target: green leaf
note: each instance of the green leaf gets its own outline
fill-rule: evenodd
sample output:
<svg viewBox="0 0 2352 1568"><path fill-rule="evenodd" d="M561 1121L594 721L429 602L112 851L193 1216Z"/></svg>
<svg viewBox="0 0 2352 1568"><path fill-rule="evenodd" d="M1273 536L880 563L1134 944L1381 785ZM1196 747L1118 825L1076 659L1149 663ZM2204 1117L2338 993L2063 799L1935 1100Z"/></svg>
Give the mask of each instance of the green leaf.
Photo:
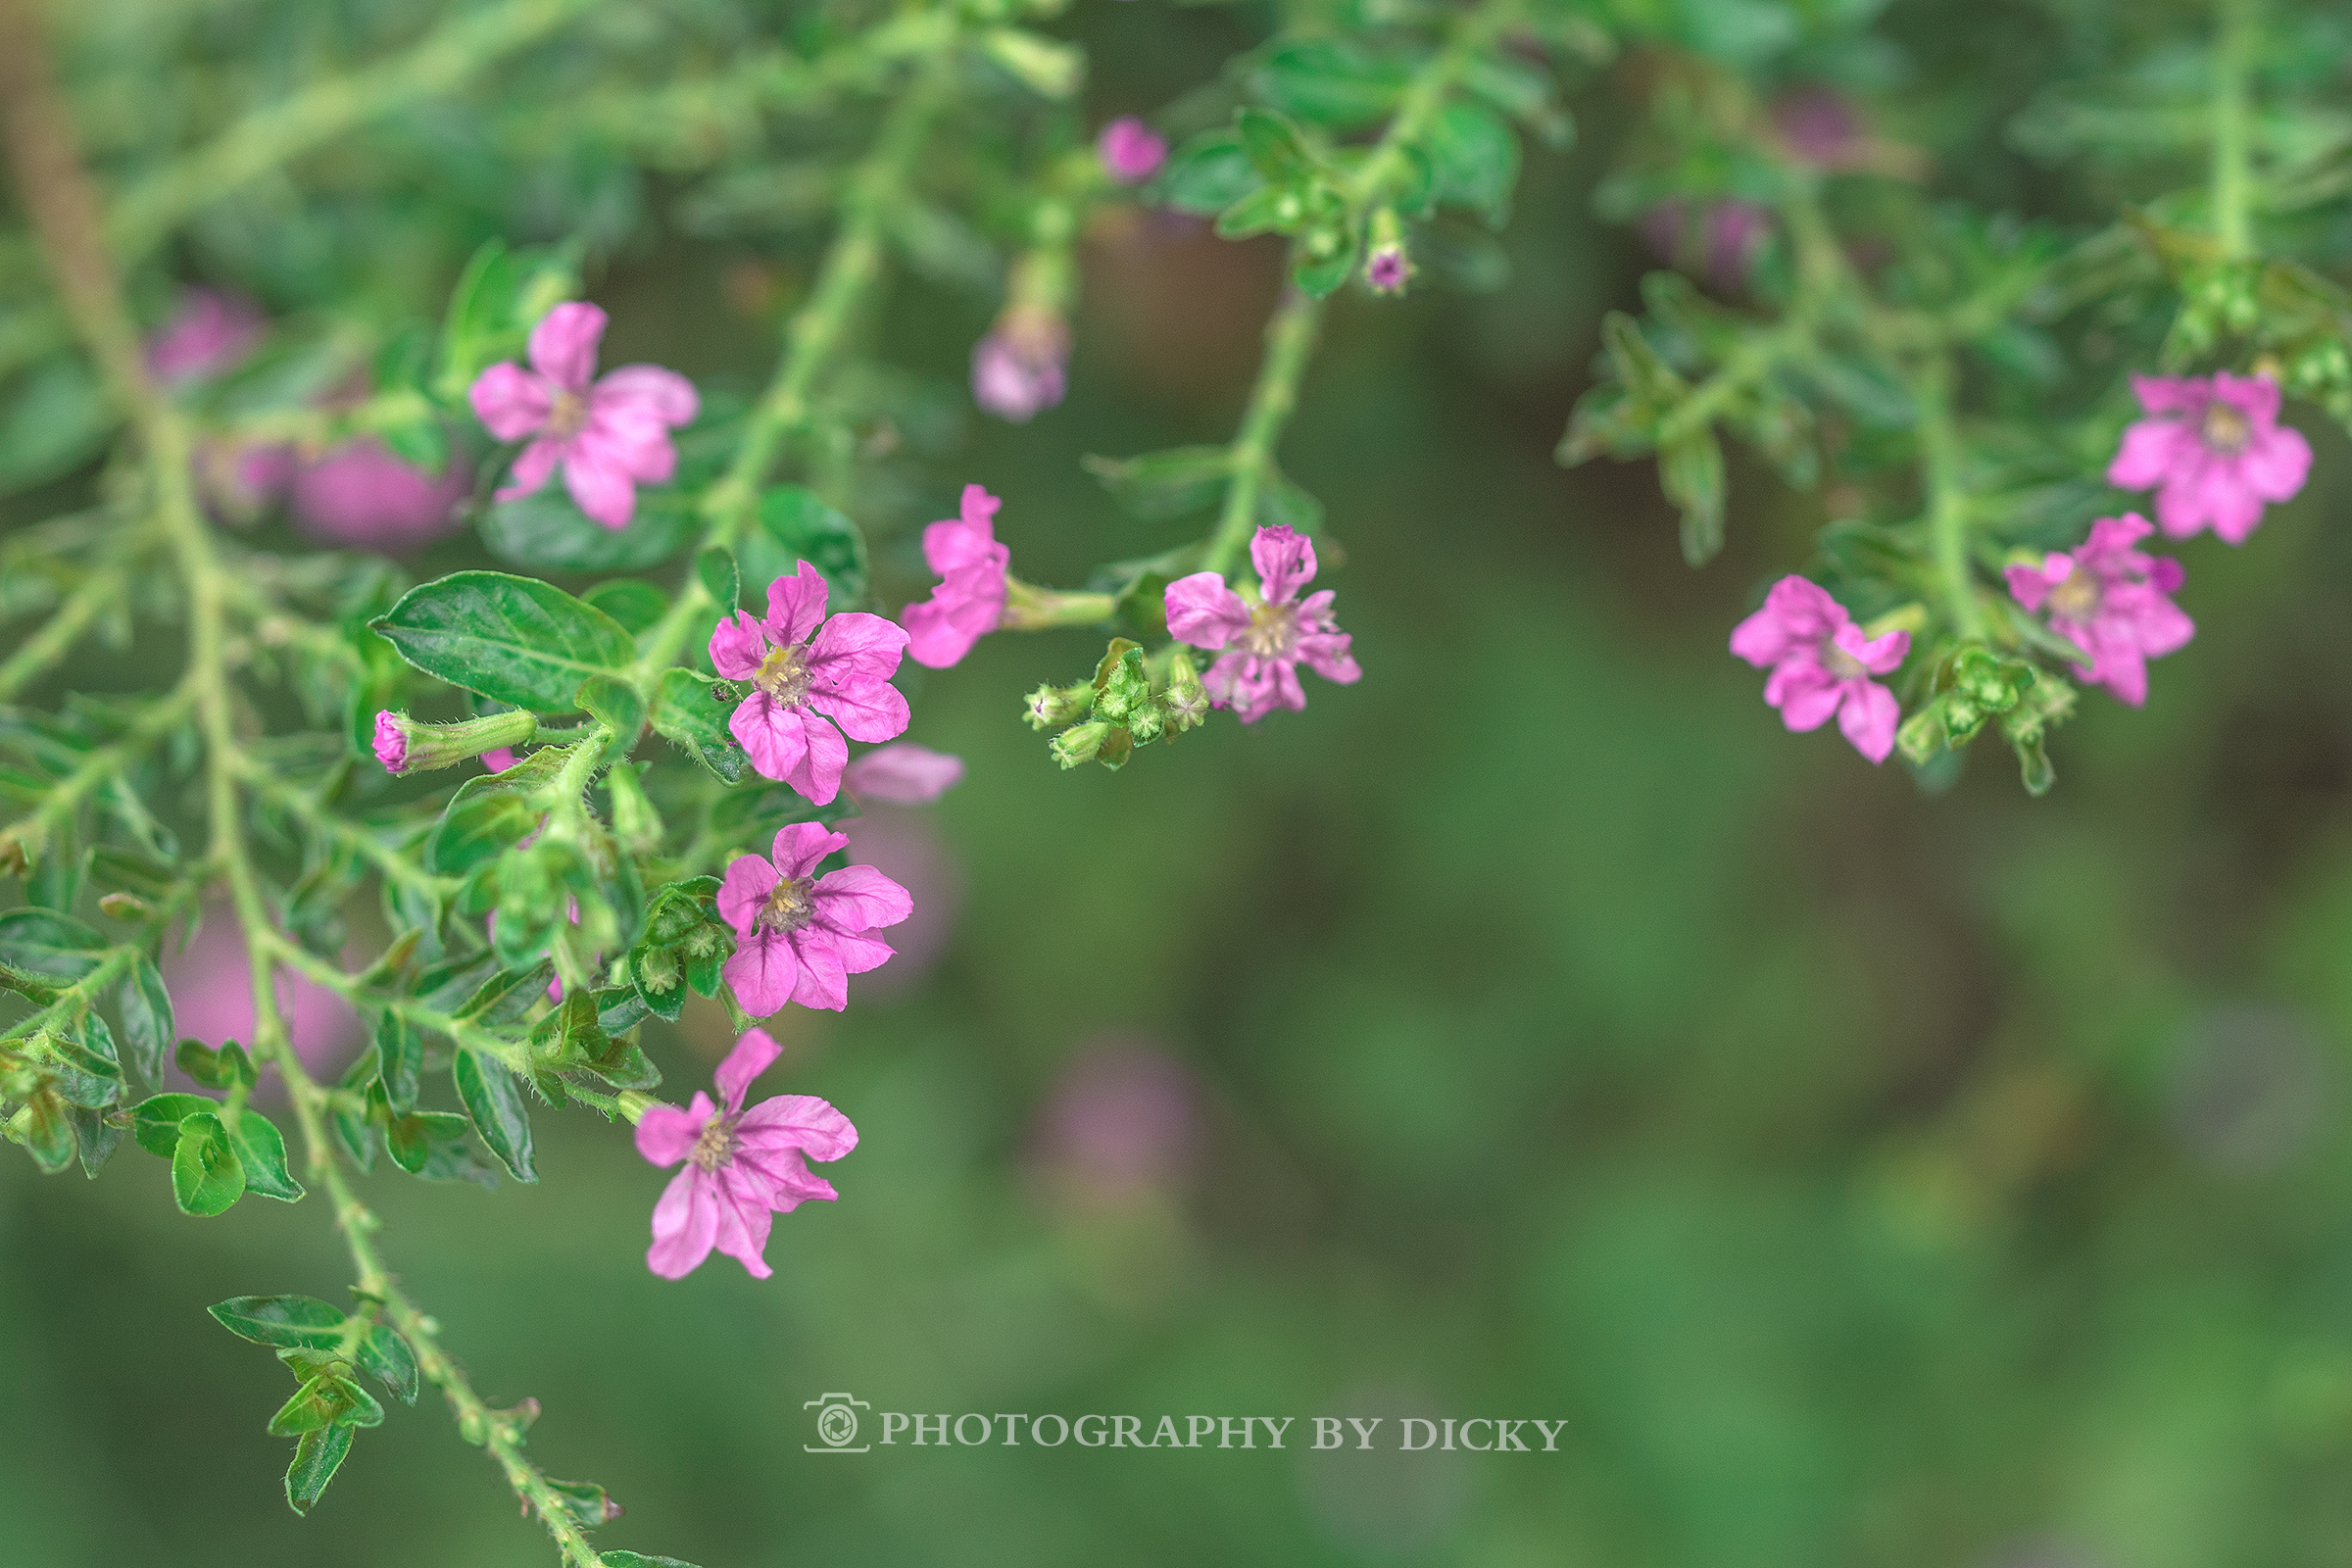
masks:
<svg viewBox="0 0 2352 1568"><path fill-rule="evenodd" d="M391 1120L385 1134L387 1149L395 1164L412 1175L425 1175L441 1152L453 1146L463 1149L469 1122L462 1115L440 1112L416 1112Z"/></svg>
<svg viewBox="0 0 2352 1568"><path fill-rule="evenodd" d="M171 998L155 962L142 953L133 959L131 969L116 990L116 999L123 1023L128 1054L127 1064L141 1083L159 1083L177 1029Z"/></svg>
<svg viewBox="0 0 2352 1568"><path fill-rule="evenodd" d="M0 416L0 491L20 491L66 475L99 453L117 423L104 389L78 355L68 355L53 359L24 381L16 398Z"/></svg>
<svg viewBox="0 0 2352 1568"><path fill-rule="evenodd" d="M504 772L474 777L462 784L423 846L426 866L444 875L460 875L504 854L536 828L545 810L531 802L531 794L558 774L571 755L569 747L547 747L533 753Z"/></svg>
<svg viewBox="0 0 2352 1568"><path fill-rule="evenodd" d="M698 578L724 617L732 615L740 607L741 585L737 562L731 553L717 545L704 548L696 557L695 567Z"/></svg>
<svg viewBox="0 0 2352 1568"><path fill-rule="evenodd" d="M189 1077L203 1087L224 1091L239 1083L250 1085L258 1082L258 1071L244 1048L235 1041L226 1041L217 1050L193 1039L180 1042L175 1054L176 1063Z"/></svg>
<svg viewBox="0 0 2352 1568"><path fill-rule="evenodd" d="M608 1568L695 1568L697 1566L671 1557L646 1554L624 1550L600 1550L599 1555Z"/></svg>
<svg viewBox="0 0 2352 1568"><path fill-rule="evenodd" d="M611 529L584 514L562 485L551 483L530 495L493 506L484 515L479 529L484 545L497 559L531 570L602 572L642 570L669 560L688 543L696 528L696 514L676 492L640 492L634 515L626 528Z"/></svg>
<svg viewBox="0 0 2352 1568"><path fill-rule="evenodd" d="M1702 427L1664 446L1659 455L1660 483L1668 499L1682 511L1682 546L1688 564L1695 567L1706 564L1721 550L1724 539L1724 461L1720 444L1711 428Z"/></svg>
<svg viewBox="0 0 2352 1568"><path fill-rule="evenodd" d="M477 249L469 259L453 291L441 333L436 390L444 402L457 403L486 367L507 355L510 323L517 285L517 270L502 239L492 238Z"/></svg>
<svg viewBox="0 0 2352 1568"><path fill-rule="evenodd" d="M562 1499L566 1510L582 1529L595 1529L620 1516L623 1510L611 1499L603 1488L595 1483L555 1480L550 1478L548 1486Z"/></svg>
<svg viewBox="0 0 2352 1568"><path fill-rule="evenodd" d="M1297 192L1286 186L1267 186L1248 194L1218 215L1214 224L1214 232L1221 238L1238 239L1267 232L1288 231L1303 220L1305 209Z"/></svg>
<svg viewBox="0 0 2352 1568"><path fill-rule="evenodd" d="M1320 532L1325 514L1323 504L1277 468L1269 473L1259 492L1257 514L1259 526L1288 526L1300 533L1315 534Z"/></svg>
<svg viewBox="0 0 2352 1568"><path fill-rule="evenodd" d="M514 1074L499 1061L484 1062L474 1051L461 1048L456 1054L452 1071L461 1100L482 1141L518 1181L536 1182L526 1100Z"/></svg>
<svg viewBox="0 0 2352 1568"><path fill-rule="evenodd" d="M228 1209L245 1192L246 1179L232 1141L217 1115L208 1110L190 1114L180 1123L180 1135L172 1156L172 1184L175 1200L182 1211L200 1217L216 1215Z"/></svg>
<svg viewBox="0 0 2352 1568"><path fill-rule="evenodd" d="M347 1314L327 1301L300 1295L236 1297L208 1308L210 1315L234 1334L255 1344L307 1349L334 1349L340 1346Z"/></svg>
<svg viewBox="0 0 2352 1568"><path fill-rule="evenodd" d="M632 686L615 678L600 676L584 682L577 695L577 705L612 732L616 742L612 755L616 757L625 755L642 731L645 721L645 703Z"/></svg>
<svg viewBox="0 0 2352 1568"><path fill-rule="evenodd" d="M347 1386L344 1379L322 1372L306 1380L271 1418L267 1429L270 1436L287 1437L319 1430L331 1425L347 1405L340 1391Z"/></svg>
<svg viewBox="0 0 2352 1568"><path fill-rule="evenodd" d="M674 667L663 671L653 720L656 731L679 745L729 785L740 779L748 758L727 727L736 704L716 696L718 682L690 670Z"/></svg>
<svg viewBox="0 0 2352 1568"><path fill-rule="evenodd" d="M806 560L827 578L829 612L856 609L864 602L868 581L867 552L862 533L851 519L825 503L815 492L800 485L778 485L762 494L756 527L739 543L737 557L744 585L763 610L768 586L774 579L794 574L800 562Z"/></svg>
<svg viewBox="0 0 2352 1568"><path fill-rule="evenodd" d="M133 1107L133 1134L142 1149L160 1157L172 1158L178 1146L180 1124L187 1116L200 1112L218 1112L220 1102L202 1096L182 1093L165 1093L151 1097Z"/></svg>
<svg viewBox="0 0 2352 1568"><path fill-rule="evenodd" d="M78 980L97 968L110 942L102 934L72 915L42 908L23 907L0 914L0 959L32 974L67 981Z"/></svg>
<svg viewBox="0 0 2352 1568"><path fill-rule="evenodd" d="M634 636L640 635L659 623L669 608L669 597L653 584L635 578L621 577L595 584L580 594L582 602L602 611Z"/></svg>
<svg viewBox="0 0 2352 1568"><path fill-rule="evenodd" d="M57 1174L73 1162L77 1147L74 1118L76 1109L55 1092L43 1091L31 1096L25 1106L27 1121L23 1133L24 1143L44 1174Z"/></svg>
<svg viewBox="0 0 2352 1568"><path fill-rule="evenodd" d="M1264 183L1234 130L1216 129L1194 136L1176 150L1152 185L1162 202L1171 209L1205 218L1221 212L1259 189Z"/></svg>
<svg viewBox="0 0 2352 1568"><path fill-rule="evenodd" d="M417 1363L409 1343L391 1325L379 1324L370 1329L358 1345L357 1359L363 1369L377 1379L405 1404L414 1405L417 1396L419 1384Z"/></svg>
<svg viewBox="0 0 2352 1568"><path fill-rule="evenodd" d="M422 1046L421 1039L399 1012L387 1009L377 1027L374 1040L379 1055L378 1078L391 1110L404 1116L414 1110L421 1081Z"/></svg>
<svg viewBox="0 0 2352 1568"><path fill-rule="evenodd" d="M1342 286L1355 270L1359 254L1352 237L1334 234L1337 244L1323 257L1302 256L1294 269L1293 279L1300 289L1315 299L1325 298Z"/></svg>
<svg viewBox="0 0 2352 1568"><path fill-rule="evenodd" d="M78 1105L71 1107L71 1116L76 1149L87 1177L94 1179L120 1144L124 1128L103 1109Z"/></svg>
<svg viewBox="0 0 2352 1568"><path fill-rule="evenodd" d="M1313 172L1316 165L1294 124L1280 113L1247 107L1238 114L1237 126L1244 152L1252 166L1271 186L1289 186L1303 183Z"/></svg>
<svg viewBox="0 0 2352 1568"><path fill-rule="evenodd" d="M349 1451L355 1439L352 1427L332 1426L302 1434L284 1482L289 1505L299 1515L306 1515L318 1499Z"/></svg>
<svg viewBox="0 0 2352 1568"><path fill-rule="evenodd" d="M1410 71L1404 60L1375 56L1351 39L1334 38L1293 42L1270 53L1251 74L1250 83L1258 97L1301 119L1340 129L1369 126L1393 112L1410 82Z"/></svg>
<svg viewBox="0 0 2352 1568"><path fill-rule="evenodd" d="M1427 146L1436 176L1436 195L1439 203L1478 209L1494 227L1506 221L1522 157L1517 137L1503 121L1479 105L1456 102L1443 110L1432 126Z"/></svg>
<svg viewBox="0 0 2352 1568"><path fill-rule="evenodd" d="M386 615L371 623L413 666L496 701L543 711L567 711L582 680L627 667L635 649L626 631L607 614L543 582L495 572L466 569L413 589Z"/></svg>
<svg viewBox="0 0 2352 1568"><path fill-rule="evenodd" d="M304 1196L306 1189L289 1174L285 1143L279 1130L260 1112L248 1106L239 1111L229 1135L243 1175L245 1189L258 1195L283 1201L296 1201Z"/></svg>
<svg viewBox="0 0 2352 1568"><path fill-rule="evenodd" d="M1223 446L1194 446L1167 450L1125 459L1086 456L1081 465L1098 478L1124 510L1141 521L1162 521L1207 508L1223 494L1231 475L1231 450Z"/></svg>

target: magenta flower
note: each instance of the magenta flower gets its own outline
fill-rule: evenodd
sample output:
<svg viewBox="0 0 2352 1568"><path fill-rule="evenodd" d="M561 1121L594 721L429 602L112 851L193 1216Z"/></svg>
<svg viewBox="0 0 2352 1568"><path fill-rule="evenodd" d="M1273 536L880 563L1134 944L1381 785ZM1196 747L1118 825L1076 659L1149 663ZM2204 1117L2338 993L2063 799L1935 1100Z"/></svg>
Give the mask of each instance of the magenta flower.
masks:
<svg viewBox="0 0 2352 1568"><path fill-rule="evenodd" d="M454 457L438 478L395 457L376 437L364 436L338 446L318 460L297 466L291 480L290 506L294 518L306 533L324 542L395 553L413 549L450 532L460 521L459 506L471 486L466 464Z"/></svg>
<svg viewBox="0 0 2352 1568"><path fill-rule="evenodd" d="M2156 503L2157 521L2169 537L2188 537L2208 525L2229 544L2241 544L2261 519L2265 503L2288 500L2303 487L2313 456L2302 433L2277 424L2281 391L2269 376L2240 377L2221 370L2209 378L2133 377L2134 391L2149 417L2131 424L2107 475L2109 483L2132 491L2161 486Z"/></svg>
<svg viewBox="0 0 2352 1568"><path fill-rule="evenodd" d="M763 1030L752 1029L741 1037L713 1074L724 1104L716 1105L699 1090L685 1109L660 1102L647 1109L635 1128L636 1148L658 1168L687 1162L667 1186L653 1212L648 1266L656 1275L675 1281L699 1267L714 1249L740 1260L756 1279L773 1273L763 1256L774 1213L790 1211L805 1200L837 1200L832 1184L808 1170L806 1160L832 1161L851 1152L858 1142L856 1128L841 1112L819 1097L793 1095L771 1097L747 1109L743 1104L751 1082L779 1056L782 1049Z"/></svg>
<svg viewBox="0 0 2352 1568"><path fill-rule="evenodd" d="M387 773L398 776L408 768L408 747L405 729L392 711L379 710L375 718L372 741L374 755Z"/></svg>
<svg viewBox="0 0 2352 1568"><path fill-rule="evenodd" d="M1793 158L1800 164L1831 171L1854 169L1867 162L1869 148L1865 127L1848 100L1826 87L1806 86L1784 93L1770 107L1771 123Z"/></svg>
<svg viewBox="0 0 2352 1568"><path fill-rule="evenodd" d="M1158 171L1168 154L1168 141L1136 117L1122 117L1107 123L1099 135L1098 152L1103 170L1116 182L1125 185L1141 184Z"/></svg>
<svg viewBox="0 0 2352 1568"><path fill-rule="evenodd" d="M1843 736L1873 764L1883 762L1893 747L1900 710L1891 692L1868 677L1894 671L1909 652L1909 632L1896 630L1868 641L1840 605L1818 585L1801 576L1788 575L1773 586L1762 609L1737 625L1730 639L1731 652L1759 668L1772 668L1764 694L1790 731L1816 730L1836 712Z"/></svg>
<svg viewBox="0 0 2352 1568"><path fill-rule="evenodd" d="M1317 575L1317 562L1311 541L1286 525L1258 528L1250 550L1260 580L1259 603L1247 602L1214 570L1196 573L1169 584L1164 596L1168 631L1177 641L1223 654L1202 677L1213 706L1231 708L1244 722L1253 722L1277 708L1300 710L1306 704L1296 668L1301 662L1335 683L1354 683L1362 673L1349 651L1351 636L1338 630L1332 616L1333 591L1321 590L1298 602L1298 593Z"/></svg>
<svg viewBox="0 0 2352 1568"><path fill-rule="evenodd" d="M1066 325L1053 312L1016 306L1004 312L972 350L971 390L975 402L987 412L1013 423L1025 423L1041 411L1059 405L1065 395L1070 337Z"/></svg>
<svg viewBox="0 0 2352 1568"><path fill-rule="evenodd" d="M962 493L959 518L935 521L924 529L923 548L927 562L943 577L928 601L907 606L903 617L908 638L908 653L919 664L942 669L960 662L979 638L998 627L1005 604L1009 548L994 539L993 518L1003 503L978 484L967 484Z"/></svg>
<svg viewBox="0 0 2352 1568"><path fill-rule="evenodd" d="M184 288L172 318L146 344L148 368L158 380L170 385L212 378L236 368L249 357L267 332L267 318L259 307L246 298L200 287Z"/></svg>
<svg viewBox="0 0 2352 1568"><path fill-rule="evenodd" d="M250 956L236 914L225 905L207 906L195 936L183 950L167 941L161 968L172 1002L178 1036L217 1047L230 1038L251 1046L256 1027ZM278 1010L299 1059L315 1074L337 1072L356 1047L361 1023L343 995L298 972L278 968L273 976Z"/></svg>
<svg viewBox="0 0 2352 1568"><path fill-rule="evenodd" d="M842 786L858 801L906 806L930 805L962 779L966 766L960 758L912 743L899 742L869 752L850 763L843 773Z"/></svg>
<svg viewBox="0 0 2352 1568"><path fill-rule="evenodd" d="M2049 553L2039 567L2012 564L2005 572L2013 595L2030 611L2047 611L2050 627L2091 656L2082 678L2108 687L2118 699L2136 708L2144 703L2147 687L2146 661L2178 650L2193 638L2193 621L2170 600L2185 578L2178 561L2152 557L2132 547L2154 530L2147 521L2135 514L2094 521L2086 543L2073 553Z"/></svg>
<svg viewBox="0 0 2352 1568"><path fill-rule="evenodd" d="M1733 197L1705 202L1695 209L1680 199L1669 199L1650 208L1636 225L1642 239L1661 261L1688 270L1696 270L1717 290L1728 293L1740 290L1772 229L1772 213L1758 204Z"/></svg>
<svg viewBox="0 0 2352 1568"><path fill-rule="evenodd" d="M483 425L502 443L535 435L514 464L510 483L495 494L503 502L537 492L561 462L567 489L583 513L608 528L624 529L633 517L636 484L668 482L676 465L670 429L693 421L700 402L691 381L656 365L625 365L591 382L608 316L593 304L569 302L557 306L531 329L528 348L530 370L509 361L490 366L473 383L468 397Z"/></svg>
<svg viewBox="0 0 2352 1568"><path fill-rule="evenodd" d="M814 822L786 824L774 838L770 859L748 854L730 862L716 898L717 911L737 932L738 946L721 972L748 1014L768 1017L790 1001L808 1007L842 1010L847 1004L846 976L877 969L894 955L891 946L869 932L906 920L913 906L905 888L869 865L853 865L816 879L811 872L825 858L848 845L848 838Z"/></svg>
<svg viewBox="0 0 2352 1568"><path fill-rule="evenodd" d="M1401 293L1413 270L1402 244L1390 243L1375 247L1368 258L1364 273L1366 284L1376 292L1386 294Z"/></svg>
<svg viewBox="0 0 2352 1568"><path fill-rule="evenodd" d="M905 697L890 684L907 642L907 632L882 616L851 611L825 619L828 584L810 564L801 561L796 575L771 582L764 620L742 612L715 626L708 650L719 676L755 687L735 708L729 727L762 776L787 783L816 805L835 800L848 752L843 735L866 744L887 741L903 733L910 718Z"/></svg>

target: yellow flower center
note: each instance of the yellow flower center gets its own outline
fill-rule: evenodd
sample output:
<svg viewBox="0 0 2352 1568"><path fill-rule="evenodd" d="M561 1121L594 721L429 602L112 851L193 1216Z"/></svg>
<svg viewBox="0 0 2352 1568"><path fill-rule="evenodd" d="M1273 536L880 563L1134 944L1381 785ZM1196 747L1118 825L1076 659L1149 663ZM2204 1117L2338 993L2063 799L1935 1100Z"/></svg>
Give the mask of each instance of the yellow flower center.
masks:
<svg viewBox="0 0 2352 1568"><path fill-rule="evenodd" d="M755 686L784 706L797 706L804 700L811 680L805 650L799 646L771 649L752 678Z"/></svg>
<svg viewBox="0 0 2352 1568"><path fill-rule="evenodd" d="M2048 600L2049 611L2054 617L2086 624L2095 614L2100 602L2099 585L2089 572L2077 565L2066 578L2052 588Z"/></svg>
<svg viewBox="0 0 2352 1568"><path fill-rule="evenodd" d="M1261 603L1252 610L1250 624L1241 635L1236 645L1246 653L1262 658L1278 658L1287 654L1295 647L1298 639L1297 607L1285 604Z"/></svg>
<svg viewBox="0 0 2352 1568"><path fill-rule="evenodd" d="M689 1155L691 1162L707 1172L714 1171L729 1160L734 1143L732 1120L724 1115L714 1114L705 1125Z"/></svg>
<svg viewBox="0 0 2352 1568"><path fill-rule="evenodd" d="M813 917L812 879L786 879L779 881L760 915L761 923L781 933L789 933L804 928Z"/></svg>
<svg viewBox="0 0 2352 1568"><path fill-rule="evenodd" d="M2252 429L2251 421L2241 410L2224 399L2217 396L2208 402L2202 415L2200 435L2204 443L2217 453L2232 456L2242 452L2250 440Z"/></svg>

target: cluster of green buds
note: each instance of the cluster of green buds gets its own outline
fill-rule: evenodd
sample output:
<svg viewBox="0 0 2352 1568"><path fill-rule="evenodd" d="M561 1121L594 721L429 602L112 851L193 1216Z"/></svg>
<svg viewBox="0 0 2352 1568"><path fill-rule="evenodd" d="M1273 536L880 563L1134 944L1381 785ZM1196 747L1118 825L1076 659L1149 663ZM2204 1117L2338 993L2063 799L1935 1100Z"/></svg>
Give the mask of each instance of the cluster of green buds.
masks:
<svg viewBox="0 0 2352 1568"><path fill-rule="evenodd" d="M1930 700L1904 722L1896 734L1899 748L1912 764L1924 766L1945 752L1962 750L1989 723L1995 723L2018 755L2026 788L2035 796L2045 792L2055 779L2043 747L2047 731L2072 713L2075 698L2074 685L2025 660L2005 657L1979 643L1963 643L1939 660L1929 674Z"/></svg>
<svg viewBox="0 0 2352 1568"><path fill-rule="evenodd" d="M736 946L733 932L716 916L714 899L720 884L716 877L702 876L667 885L657 892L649 908L643 938L627 955L627 979L636 996L651 1012L674 1023L681 1014L688 987L705 998L715 997L721 984L721 967Z"/></svg>
<svg viewBox="0 0 2352 1568"><path fill-rule="evenodd" d="M78 1149L108 1138L103 1117L122 1096L121 1072L116 1063L87 1046L45 1030L0 1045L0 1133L26 1149L44 1172L55 1173L70 1164Z"/></svg>
<svg viewBox="0 0 2352 1568"><path fill-rule="evenodd" d="M1136 747L1174 737L1204 721L1209 700L1189 653L1179 645L1167 651L1162 683L1153 687L1152 665L1137 643L1121 637L1111 642L1091 682L1067 687L1042 686L1027 698L1026 719L1035 730L1059 729L1050 744L1054 759L1067 770L1092 760L1114 771L1125 764Z"/></svg>

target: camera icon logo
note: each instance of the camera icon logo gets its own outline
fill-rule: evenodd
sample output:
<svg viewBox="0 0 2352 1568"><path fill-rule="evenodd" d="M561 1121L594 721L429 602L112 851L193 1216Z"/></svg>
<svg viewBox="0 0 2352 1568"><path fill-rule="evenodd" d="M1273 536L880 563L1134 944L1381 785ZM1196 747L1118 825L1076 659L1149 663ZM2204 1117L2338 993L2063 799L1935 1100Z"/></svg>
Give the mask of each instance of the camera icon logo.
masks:
<svg viewBox="0 0 2352 1568"><path fill-rule="evenodd" d="M870 1445L856 1445L859 1430L858 1410L871 1410L868 1403L846 1393L827 1393L818 1398L805 1401L804 1408L816 1410L816 1427L821 1446L805 1446L805 1451L815 1453L860 1453L868 1451Z"/></svg>

